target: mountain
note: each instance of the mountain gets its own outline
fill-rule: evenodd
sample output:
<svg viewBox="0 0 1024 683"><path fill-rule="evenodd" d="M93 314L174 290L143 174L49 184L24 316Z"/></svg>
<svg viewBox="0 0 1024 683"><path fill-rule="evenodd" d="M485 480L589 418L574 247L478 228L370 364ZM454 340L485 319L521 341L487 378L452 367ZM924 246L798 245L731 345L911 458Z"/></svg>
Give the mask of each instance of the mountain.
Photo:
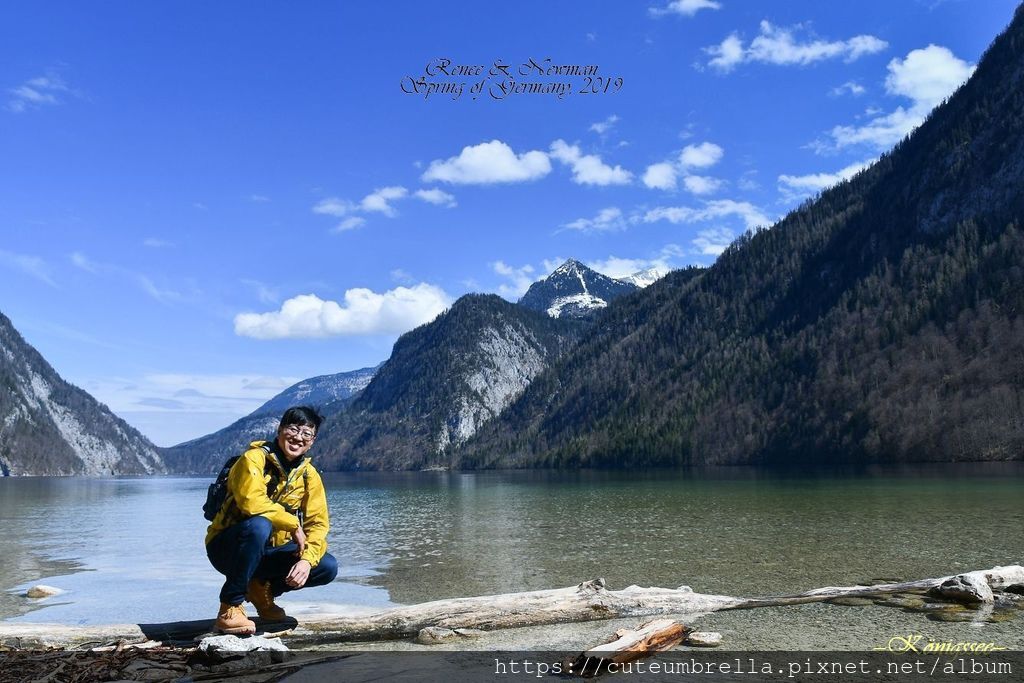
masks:
<svg viewBox="0 0 1024 683"><path fill-rule="evenodd" d="M205 474L217 472L228 457L239 453L252 441L270 438L276 431L281 416L287 408L297 405L311 405L318 408L329 419L344 407L350 400L367 386L380 366L311 378L295 384L269 400L252 413L216 432L172 447L159 449L169 470L176 473Z"/></svg>
<svg viewBox="0 0 1024 683"><path fill-rule="evenodd" d="M0 313L0 382L5 390L0 395L0 469L3 475L106 475L162 473L164 465L154 445L86 392L64 381L36 350L23 339L6 316Z"/></svg>
<svg viewBox="0 0 1024 683"><path fill-rule="evenodd" d="M450 458L452 466L629 466L716 463L796 464L1023 459L1024 455L1024 189L1024 9L1018 9L1010 27L990 46L971 78L917 129L871 167L804 204L773 227L740 237L704 272L677 271L604 310L573 350L536 378L499 419L490 421Z"/></svg>
<svg viewBox="0 0 1024 683"><path fill-rule="evenodd" d="M622 295L634 291L639 287L635 284L607 277L593 270L576 260L570 258L547 277L532 284L518 303L526 308L546 313L554 318L565 317L581 319L592 318L595 312L607 306L609 302Z"/></svg>
<svg viewBox="0 0 1024 683"><path fill-rule="evenodd" d="M366 388L344 411L327 422L317 443L318 463L327 469L410 469L437 465L444 453L467 440L480 426L500 413L532 380L574 343L581 329L580 321L559 319L508 302L495 295L464 295L438 318L399 337L390 356Z"/></svg>
<svg viewBox="0 0 1024 683"><path fill-rule="evenodd" d="M639 288L645 288L668 274L669 270L654 267L639 271L623 278L617 278L621 282L631 284Z"/></svg>

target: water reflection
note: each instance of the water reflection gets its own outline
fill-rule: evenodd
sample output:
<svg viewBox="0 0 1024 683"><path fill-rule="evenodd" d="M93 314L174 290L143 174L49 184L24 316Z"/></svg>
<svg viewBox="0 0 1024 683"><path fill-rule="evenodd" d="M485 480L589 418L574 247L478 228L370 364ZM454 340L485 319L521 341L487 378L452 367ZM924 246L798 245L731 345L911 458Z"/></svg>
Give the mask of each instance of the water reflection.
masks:
<svg viewBox="0 0 1024 683"><path fill-rule="evenodd" d="M828 584L851 584L878 577L917 578L1022 561L1020 538L1024 465L994 467L930 467L899 471L868 470L846 478L742 469L623 472L337 473L325 475L332 526L329 543L341 566L339 580L330 586L300 593L284 604L299 608L346 609L411 603L440 598L567 586L601 576L614 588L630 585L692 586L695 590L749 595L791 592ZM202 546L206 523L200 512L208 480L181 478L111 479L39 479L0 479L0 617L81 623L190 619L212 615L221 577L208 566ZM41 610L17 618L34 605L12 592L42 581L67 589L59 604L37 603Z"/></svg>

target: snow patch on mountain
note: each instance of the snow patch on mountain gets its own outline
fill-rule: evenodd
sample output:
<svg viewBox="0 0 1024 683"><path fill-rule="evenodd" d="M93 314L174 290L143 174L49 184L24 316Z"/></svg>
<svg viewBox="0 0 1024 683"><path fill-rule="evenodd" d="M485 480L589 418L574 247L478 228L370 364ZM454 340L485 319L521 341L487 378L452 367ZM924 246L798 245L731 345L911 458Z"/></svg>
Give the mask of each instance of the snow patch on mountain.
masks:
<svg viewBox="0 0 1024 683"><path fill-rule="evenodd" d="M661 268L653 267L639 271L628 276L619 279L619 281L634 285L640 288L644 288L652 284L666 275L671 271Z"/></svg>
<svg viewBox="0 0 1024 683"><path fill-rule="evenodd" d="M578 314L606 307L607 302L588 293L574 295L556 298L546 312L550 316L554 318L558 318L562 316L563 312L571 312L578 317Z"/></svg>

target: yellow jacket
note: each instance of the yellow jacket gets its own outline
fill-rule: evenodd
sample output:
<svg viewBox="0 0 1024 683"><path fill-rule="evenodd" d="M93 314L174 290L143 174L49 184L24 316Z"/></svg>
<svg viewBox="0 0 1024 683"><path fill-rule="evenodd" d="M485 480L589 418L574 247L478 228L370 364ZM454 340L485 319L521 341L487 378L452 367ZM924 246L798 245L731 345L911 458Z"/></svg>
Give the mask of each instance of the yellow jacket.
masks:
<svg viewBox="0 0 1024 683"><path fill-rule="evenodd" d="M275 453L268 454L262 446L269 442L257 441L233 464L228 477L228 495L223 506L209 526L205 541L207 545L220 532L246 518L258 515L265 517L272 523L270 545L275 547L290 543L292 534L299 525L299 518L288 510L303 511L302 527L307 539L306 547L301 557L315 567L327 551L327 537L329 522L325 491L321 477L307 456L293 469L287 479ZM278 484L269 498L267 490L272 474L263 474L266 469L276 470Z"/></svg>

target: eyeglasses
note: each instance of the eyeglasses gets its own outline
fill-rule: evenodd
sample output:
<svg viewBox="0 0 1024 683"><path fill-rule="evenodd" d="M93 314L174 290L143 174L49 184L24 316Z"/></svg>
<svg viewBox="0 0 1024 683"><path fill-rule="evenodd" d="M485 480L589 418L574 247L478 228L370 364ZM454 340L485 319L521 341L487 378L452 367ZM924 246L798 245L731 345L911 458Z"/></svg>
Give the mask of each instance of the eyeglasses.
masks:
<svg viewBox="0 0 1024 683"><path fill-rule="evenodd" d="M316 434L312 429L300 428L295 425L289 425L282 430L290 436L299 438L305 441L310 441L314 439Z"/></svg>

